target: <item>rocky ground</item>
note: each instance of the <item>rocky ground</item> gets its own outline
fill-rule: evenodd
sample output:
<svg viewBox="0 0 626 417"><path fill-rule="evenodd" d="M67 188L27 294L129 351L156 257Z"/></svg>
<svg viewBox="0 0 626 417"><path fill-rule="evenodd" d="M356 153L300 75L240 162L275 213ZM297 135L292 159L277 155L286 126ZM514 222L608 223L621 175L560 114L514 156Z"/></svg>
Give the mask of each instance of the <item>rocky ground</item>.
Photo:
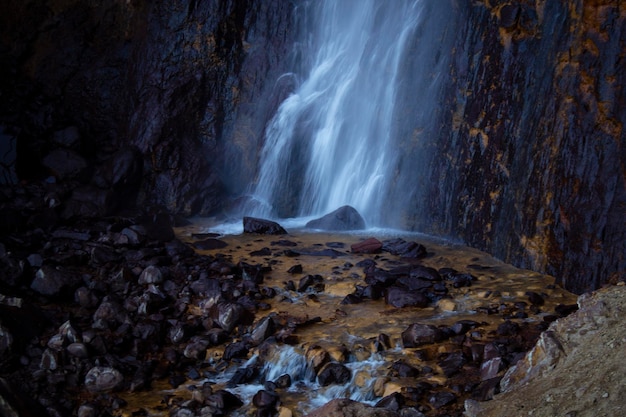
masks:
<svg viewBox="0 0 626 417"><path fill-rule="evenodd" d="M591 294L585 294L579 298L580 309L575 313L552 324L525 359L509 370L502 381L504 392L487 402L468 402L466 415L470 417L523 416L550 417L554 416L577 417L621 416L626 414L626 363L624 359L624 349L626 345L626 323L624 316L626 305L626 286L622 284L605 288Z"/></svg>
<svg viewBox="0 0 626 417"><path fill-rule="evenodd" d="M5 416L58 416L159 415L182 416L251 415L300 415L296 404L290 406L289 378L265 379L260 366L243 366L253 353L263 359L275 346L294 346L304 350L315 383L320 387L341 385L358 379L349 369L350 364L376 352L395 358L388 367L373 376L359 375L362 382L375 378L376 407L347 403L341 409L356 407L363 412L418 416L462 415L465 399L486 400L499 390L499 383L507 369L523 357L550 323L576 310L572 296L527 270L522 281L504 273L505 266L477 255L459 269L452 268L440 248L434 250L414 240L347 237L346 242L328 241L304 244L275 224L244 218L247 244L230 243L204 233L183 241L173 232L178 221L162 210L148 209L110 217L62 216L58 197L48 184L3 189L2 211L5 219L0 247L0 408ZM314 329L353 327L364 315L368 320L358 345L313 343L305 342ZM251 383L263 386L247 404L231 391L238 386ZM297 267L303 257L316 258L314 265L335 262L331 270L317 275L313 266ZM198 382L234 370L226 386ZM435 325L425 318L437 313L447 319ZM144 392L153 398L154 408L141 399ZM228 252L234 250L247 254L243 261ZM332 301L327 310L316 308L327 299ZM471 317L460 315L464 309L471 309ZM495 284L501 291L485 290Z"/></svg>

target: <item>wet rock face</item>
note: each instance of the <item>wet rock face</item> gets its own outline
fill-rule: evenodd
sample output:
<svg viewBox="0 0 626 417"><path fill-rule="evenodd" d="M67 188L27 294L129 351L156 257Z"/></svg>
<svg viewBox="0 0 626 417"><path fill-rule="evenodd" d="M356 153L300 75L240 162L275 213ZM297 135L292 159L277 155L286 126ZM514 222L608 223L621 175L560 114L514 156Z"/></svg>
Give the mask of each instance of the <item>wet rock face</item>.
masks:
<svg viewBox="0 0 626 417"><path fill-rule="evenodd" d="M626 24L619 0L589 3L581 2L539 4L461 3L453 24L457 28L452 43L451 69L433 145L426 138L414 150L426 160L409 175L428 179L415 201L416 212L423 213L412 226L421 231L458 236L470 244L514 264L554 275L569 289L579 293L624 276L626 268L626 228L624 223L626 195L624 176L626 137L623 132L626 115L623 105L626 81L625 53L622 40Z"/></svg>

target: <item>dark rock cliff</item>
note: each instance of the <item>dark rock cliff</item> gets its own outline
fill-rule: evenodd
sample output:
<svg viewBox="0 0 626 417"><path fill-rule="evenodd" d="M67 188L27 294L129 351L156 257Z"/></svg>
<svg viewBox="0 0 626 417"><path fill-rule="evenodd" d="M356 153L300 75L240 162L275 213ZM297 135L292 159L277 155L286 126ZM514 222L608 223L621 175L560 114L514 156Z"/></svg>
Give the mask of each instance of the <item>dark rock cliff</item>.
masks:
<svg viewBox="0 0 626 417"><path fill-rule="evenodd" d="M626 118L626 9L618 1L474 2L457 2L458 19L450 78L444 103L438 142L428 152L426 188L418 210L417 228L440 234L460 237L468 243L515 264L552 274L570 290L583 292L626 277L626 139L623 128Z"/></svg>
<svg viewBox="0 0 626 417"><path fill-rule="evenodd" d="M0 42L2 102L0 106L0 122L15 159L3 158L4 179L37 180L51 175L60 176L58 164L41 162L59 145L60 132L73 131L75 140L60 144L83 157L82 165L94 168L115 155L119 148L132 148L144 175L133 189L138 197L97 206L94 211L103 214L130 203L156 204L181 214L208 214L220 208L224 188L254 169L258 141L267 117L280 100L281 91L275 88L275 82L284 71L291 42L292 3L283 1L176 1L168 2L132 1L42 1L5 1L0 6ZM78 181L94 188L90 195L102 193L102 181L93 181L90 170L76 169L62 179Z"/></svg>
<svg viewBox="0 0 626 417"><path fill-rule="evenodd" d="M289 58L294 40L294 3L280 0L184 1L7 1L0 4L0 133L4 142L1 172L4 181L40 180L54 174L58 181L74 182L66 214L108 214L126 206L156 204L183 215L216 213L227 194L238 195L252 179L264 125L292 85L290 79L279 77L291 67ZM620 1L442 1L455 24L445 31L444 53L450 61L445 77L436 133L405 146L420 162L413 171L417 189L403 225L429 233L458 238L512 263L553 274L569 289L582 292L626 275L626 140L622 129L626 118L625 67L626 11Z"/></svg>

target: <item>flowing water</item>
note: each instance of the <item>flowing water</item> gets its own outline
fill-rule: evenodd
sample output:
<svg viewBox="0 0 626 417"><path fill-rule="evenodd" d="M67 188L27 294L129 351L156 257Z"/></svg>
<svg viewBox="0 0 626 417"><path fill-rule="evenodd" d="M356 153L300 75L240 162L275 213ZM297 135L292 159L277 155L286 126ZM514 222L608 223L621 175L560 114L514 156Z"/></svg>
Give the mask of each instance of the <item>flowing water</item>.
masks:
<svg viewBox="0 0 626 417"><path fill-rule="evenodd" d="M408 88L412 90L409 99L417 109L409 115L411 125L422 130L433 123L429 109L436 105L437 76L432 75L444 68L445 61L438 58L436 30L431 25L424 29L434 17L425 0L399 0L391 2L372 0L326 0L308 4L307 12L310 16L305 32L305 48L312 58L303 61L300 69L302 81L295 91L282 104L266 129L265 141L260 160L258 178L250 191L252 198L246 214L275 218L297 217L323 214L346 204L355 207L363 216L369 226L390 226L382 221L407 205L406 190L415 187L415 179L399 181L412 168L411 164L400 164L410 138L402 137Z"/></svg>

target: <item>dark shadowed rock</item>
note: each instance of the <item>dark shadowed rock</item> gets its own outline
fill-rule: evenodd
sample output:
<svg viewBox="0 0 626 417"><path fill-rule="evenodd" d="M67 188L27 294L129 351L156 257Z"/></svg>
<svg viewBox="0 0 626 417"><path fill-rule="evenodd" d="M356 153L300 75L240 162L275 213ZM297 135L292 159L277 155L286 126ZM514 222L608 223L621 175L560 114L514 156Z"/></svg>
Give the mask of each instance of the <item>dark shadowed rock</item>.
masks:
<svg viewBox="0 0 626 417"><path fill-rule="evenodd" d="M335 230L339 231L344 230L360 230L365 228L365 222L358 212L352 206L343 206L338 209L320 218L309 221L305 227L307 228L325 230Z"/></svg>
<svg viewBox="0 0 626 417"><path fill-rule="evenodd" d="M266 390L259 390L253 397L252 401L254 406L261 409L266 409L275 408L279 401L279 396L275 392L271 392Z"/></svg>
<svg viewBox="0 0 626 417"><path fill-rule="evenodd" d="M466 362L464 355L460 352L451 352L444 357L439 363L439 367L440 366L445 376L449 378L459 372L461 368Z"/></svg>
<svg viewBox="0 0 626 417"><path fill-rule="evenodd" d="M340 363L334 362L329 363L321 369L318 375L318 381L321 386L325 386L333 384L344 384L348 382L351 378L351 371L344 365Z"/></svg>
<svg viewBox="0 0 626 417"><path fill-rule="evenodd" d="M233 409L237 408L243 405L243 402L235 395L225 390L219 390L212 394L207 398L206 403L210 406L220 411L216 415L224 415L229 411Z"/></svg>
<svg viewBox="0 0 626 417"><path fill-rule="evenodd" d="M402 333L402 340L404 348L418 347L422 345L438 342L445 338L443 331L432 325L413 323Z"/></svg>
<svg viewBox="0 0 626 417"><path fill-rule="evenodd" d="M399 377L411 377L413 378L419 376L420 372L417 368L401 360L398 360L392 364L392 369L396 372Z"/></svg>
<svg viewBox="0 0 626 417"><path fill-rule="evenodd" d="M410 306L423 308L429 305L430 301L422 292L412 291L403 288L392 286L385 290L385 302L390 305L397 308L407 307Z"/></svg>
<svg viewBox="0 0 626 417"><path fill-rule="evenodd" d="M398 413L394 411L381 408L372 407L362 403L348 399L334 399L321 407L308 413L306 417L390 417L399 417Z"/></svg>
<svg viewBox="0 0 626 417"><path fill-rule="evenodd" d="M249 340L252 345L256 346L272 335L275 331L275 327L274 322L271 316L266 316L257 323L255 324L253 329L250 334Z"/></svg>
<svg viewBox="0 0 626 417"><path fill-rule="evenodd" d="M240 341L238 342L232 343L227 346L224 351L223 358L225 360L230 360L234 358L242 358L246 357L249 351L249 348L246 342Z"/></svg>
<svg viewBox="0 0 626 417"><path fill-rule="evenodd" d="M123 380L122 374L116 369L109 367L96 366L88 371L85 377L85 387L91 392L99 393L113 390L119 386Z"/></svg>
<svg viewBox="0 0 626 417"><path fill-rule="evenodd" d="M433 394L429 397L429 403L436 409L443 407L452 403L456 401L456 396L454 393L445 391L440 391Z"/></svg>
<svg viewBox="0 0 626 417"><path fill-rule="evenodd" d="M249 217L244 217L243 220L244 233L249 233L269 235L278 235L287 234L286 230L276 222L264 219Z"/></svg>
<svg viewBox="0 0 626 417"><path fill-rule="evenodd" d="M216 312L213 317L221 328L229 332L230 332L239 324L243 322L246 315L246 312L242 305L238 303L219 303L216 308Z"/></svg>
<svg viewBox="0 0 626 417"><path fill-rule="evenodd" d="M31 289L43 295L52 296L59 295L62 291L69 290L74 291L80 284L82 280L80 275L62 268L57 268L45 265L37 271L31 285Z"/></svg>
<svg viewBox="0 0 626 417"><path fill-rule="evenodd" d="M323 291L325 287L324 278L320 275L307 275L299 280L299 284L297 290L299 292L304 292L308 290L319 292Z"/></svg>
<svg viewBox="0 0 626 417"><path fill-rule="evenodd" d="M427 255L426 248L422 245L416 242L410 241L406 241L400 238L395 238L397 239L392 239L383 241L383 245L382 250L383 250L397 256L409 258L414 258L418 259L423 258Z"/></svg>
<svg viewBox="0 0 626 417"><path fill-rule="evenodd" d="M384 397L376 403L375 407L382 408L398 412L405 404L405 400L401 393L395 393Z"/></svg>

